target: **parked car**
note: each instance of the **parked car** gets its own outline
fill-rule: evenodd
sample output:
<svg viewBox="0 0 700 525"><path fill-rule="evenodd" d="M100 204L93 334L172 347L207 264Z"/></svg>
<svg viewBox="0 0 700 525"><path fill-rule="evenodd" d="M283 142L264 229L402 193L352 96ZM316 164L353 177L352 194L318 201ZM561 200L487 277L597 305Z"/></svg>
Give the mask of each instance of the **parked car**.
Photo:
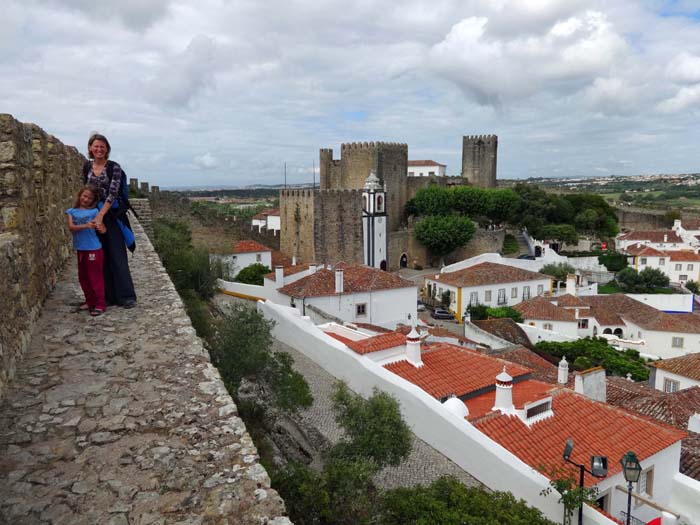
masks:
<svg viewBox="0 0 700 525"><path fill-rule="evenodd" d="M454 316L447 309L441 308L435 308L431 314L431 316L435 319L454 319Z"/></svg>
<svg viewBox="0 0 700 525"><path fill-rule="evenodd" d="M420 300L418 300L417 303L417 311L420 312L421 312L426 310L425 304Z"/></svg>

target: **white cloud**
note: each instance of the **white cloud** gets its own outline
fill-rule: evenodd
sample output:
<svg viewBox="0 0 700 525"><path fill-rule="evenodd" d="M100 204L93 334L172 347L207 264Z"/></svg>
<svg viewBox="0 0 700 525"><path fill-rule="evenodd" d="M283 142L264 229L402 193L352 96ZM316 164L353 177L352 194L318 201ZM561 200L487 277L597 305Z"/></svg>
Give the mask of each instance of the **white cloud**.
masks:
<svg viewBox="0 0 700 525"><path fill-rule="evenodd" d="M668 67L668 73L670 78L674 81L681 83L700 83L700 56L694 55L684 51L673 58Z"/></svg>
<svg viewBox="0 0 700 525"><path fill-rule="evenodd" d="M682 87L674 96L659 103L658 108L662 113L671 113L683 111L691 109L695 111L700 110L700 84L688 87Z"/></svg>
<svg viewBox="0 0 700 525"><path fill-rule="evenodd" d="M209 152L204 153L204 154L197 156L193 159L194 165L201 169L210 170L219 167L219 160L215 157Z"/></svg>

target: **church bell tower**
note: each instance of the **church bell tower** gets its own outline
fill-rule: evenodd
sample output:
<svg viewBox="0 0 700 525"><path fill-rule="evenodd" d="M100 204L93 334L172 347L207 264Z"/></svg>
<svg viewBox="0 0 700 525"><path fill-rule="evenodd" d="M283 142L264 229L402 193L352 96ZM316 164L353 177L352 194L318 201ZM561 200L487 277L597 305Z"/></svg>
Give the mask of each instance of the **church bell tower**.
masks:
<svg viewBox="0 0 700 525"><path fill-rule="evenodd" d="M387 266L387 224L386 201L386 188L382 186L380 181L376 174L372 171L365 182L363 190L363 208L362 212L364 251L364 261L365 265L386 270Z"/></svg>

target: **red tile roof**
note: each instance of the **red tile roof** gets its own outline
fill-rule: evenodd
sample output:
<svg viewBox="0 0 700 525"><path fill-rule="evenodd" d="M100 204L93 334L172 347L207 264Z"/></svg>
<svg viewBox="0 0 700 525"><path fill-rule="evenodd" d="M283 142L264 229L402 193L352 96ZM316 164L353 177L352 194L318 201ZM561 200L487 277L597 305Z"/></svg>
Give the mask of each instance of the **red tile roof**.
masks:
<svg viewBox="0 0 700 525"><path fill-rule="evenodd" d="M241 253L270 252L271 252L271 249L253 240L242 240L235 243L233 252L234 254Z"/></svg>
<svg viewBox="0 0 700 525"><path fill-rule="evenodd" d="M446 167L446 165L438 163L432 160L411 160L407 161L407 163L408 168L412 166L416 167L420 167L439 166Z"/></svg>
<svg viewBox="0 0 700 525"><path fill-rule="evenodd" d="M583 307L588 308L579 297L569 294L565 294L557 297L553 300L557 302L557 306L564 307Z"/></svg>
<svg viewBox="0 0 700 525"><path fill-rule="evenodd" d="M473 266L452 272L444 273L436 275L431 279L439 282L458 287L476 286L548 279L551 280L550 276L506 265L488 262L484 262Z"/></svg>
<svg viewBox="0 0 700 525"><path fill-rule="evenodd" d="M460 344L471 348L476 348L480 345L474 341L465 337L459 335L445 328L434 326L427 327L417 327L418 332L422 334L427 331L430 336L444 338L449 338L460 342ZM411 325L399 324L396 327L396 331L405 335L408 335L412 329Z"/></svg>
<svg viewBox="0 0 700 525"><path fill-rule="evenodd" d="M357 353L363 355L370 353L397 347L406 345L406 336L396 332L389 333L383 334L356 341L350 341L345 344Z"/></svg>
<svg viewBox="0 0 700 525"><path fill-rule="evenodd" d="M682 219L681 224L682 228L686 230L700 230L700 220L694 219Z"/></svg>
<svg viewBox="0 0 700 525"><path fill-rule="evenodd" d="M378 269L360 265L345 265L335 265L344 269L344 275L343 294L348 294L404 288L416 288L416 284L390 273ZM318 270L313 274L302 278L279 289L280 293L294 297L315 297L335 295L335 272L324 268Z"/></svg>
<svg viewBox="0 0 700 525"><path fill-rule="evenodd" d="M417 368L405 360L385 365L386 369L418 386L432 396L439 399L454 393L459 397L495 385L495 378L503 369L504 364L508 373L515 379L529 374L530 370L522 366L482 354L476 351L445 343L435 343L430 345L424 345L422 355L423 367Z"/></svg>
<svg viewBox="0 0 700 525"><path fill-rule="evenodd" d="M674 230L648 231L643 231L633 231L621 236L620 239L625 240L631 240L648 241L654 243L683 243L683 241ZM664 235L668 236L666 240L664 240Z"/></svg>
<svg viewBox="0 0 700 525"><path fill-rule="evenodd" d="M303 264L299 265L289 265L283 266L283 273L284 277L296 274L309 269L309 264ZM274 281L276 281L276 272L274 271L265 275L264 278Z"/></svg>
<svg viewBox="0 0 700 525"><path fill-rule="evenodd" d="M559 321L566 322L576 322L575 312L552 304L551 299L540 296L524 301L513 306L513 308L520 312L524 320L530 319Z"/></svg>
<svg viewBox="0 0 700 525"><path fill-rule="evenodd" d="M639 257L665 257L668 255L664 252L649 246L645 246L635 254Z"/></svg>
<svg viewBox="0 0 700 525"><path fill-rule="evenodd" d="M474 426L532 467L549 469L567 466L562 459L562 453L566 439L570 436L574 442L572 461L588 465L591 455L603 455L609 457L608 476L617 474L621 468L617 458L621 458L628 450L634 450L640 460L644 460L686 437L685 432L664 425L652 423L648 420L609 405L591 400L566 389L556 389L552 391L552 404L553 416L535 423L528 427L517 416L490 415L473 422ZM590 486L600 481L586 473L585 485ZM578 470L571 466L572 474L578 475ZM513 390L519 388L515 383Z"/></svg>
<svg viewBox="0 0 700 525"><path fill-rule="evenodd" d="M528 337L520 326L512 318L491 318L486 320L474 320L470 322L482 330L502 339L509 342L528 347L533 346Z"/></svg>
<svg viewBox="0 0 700 525"><path fill-rule="evenodd" d="M525 380L514 385L512 390L513 400L513 404L516 409L522 409L525 404L534 401L548 397L551 391L555 388L552 384L534 380ZM476 420L490 413L495 403L495 398L496 392L495 389L479 396L466 400L465 403L469 411L469 415L467 419L471 421Z"/></svg>
<svg viewBox="0 0 700 525"><path fill-rule="evenodd" d="M532 378L552 384L556 384L558 379L558 366L549 361L535 352L524 347L517 347L510 349L498 351L488 354L520 365L532 370Z"/></svg>
<svg viewBox="0 0 700 525"><path fill-rule="evenodd" d="M653 362L648 364L651 366L698 381L700 381L700 353L693 353L682 356Z"/></svg>
<svg viewBox="0 0 700 525"><path fill-rule="evenodd" d="M680 250L678 251L669 251L667 255L670 256L671 261L686 262L695 262L700 261L700 255L692 251L688 250Z"/></svg>

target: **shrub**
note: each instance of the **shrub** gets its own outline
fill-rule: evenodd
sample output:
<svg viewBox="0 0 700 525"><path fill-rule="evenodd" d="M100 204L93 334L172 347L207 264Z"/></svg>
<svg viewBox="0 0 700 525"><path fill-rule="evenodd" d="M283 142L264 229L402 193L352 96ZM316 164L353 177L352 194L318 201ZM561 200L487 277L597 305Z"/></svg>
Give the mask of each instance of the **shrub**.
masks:
<svg viewBox="0 0 700 525"><path fill-rule="evenodd" d="M685 283L685 287L690 291L695 294L696 294L700 293L700 284L696 281L690 280Z"/></svg>
<svg viewBox="0 0 700 525"><path fill-rule="evenodd" d="M502 248L502 252L504 255L516 253L519 251L519 246L516 237L509 233L505 235Z"/></svg>
<svg viewBox="0 0 700 525"><path fill-rule="evenodd" d="M243 283L262 286L264 283L264 276L272 271L270 268L260 263L254 263L242 269L237 275L234 280Z"/></svg>

